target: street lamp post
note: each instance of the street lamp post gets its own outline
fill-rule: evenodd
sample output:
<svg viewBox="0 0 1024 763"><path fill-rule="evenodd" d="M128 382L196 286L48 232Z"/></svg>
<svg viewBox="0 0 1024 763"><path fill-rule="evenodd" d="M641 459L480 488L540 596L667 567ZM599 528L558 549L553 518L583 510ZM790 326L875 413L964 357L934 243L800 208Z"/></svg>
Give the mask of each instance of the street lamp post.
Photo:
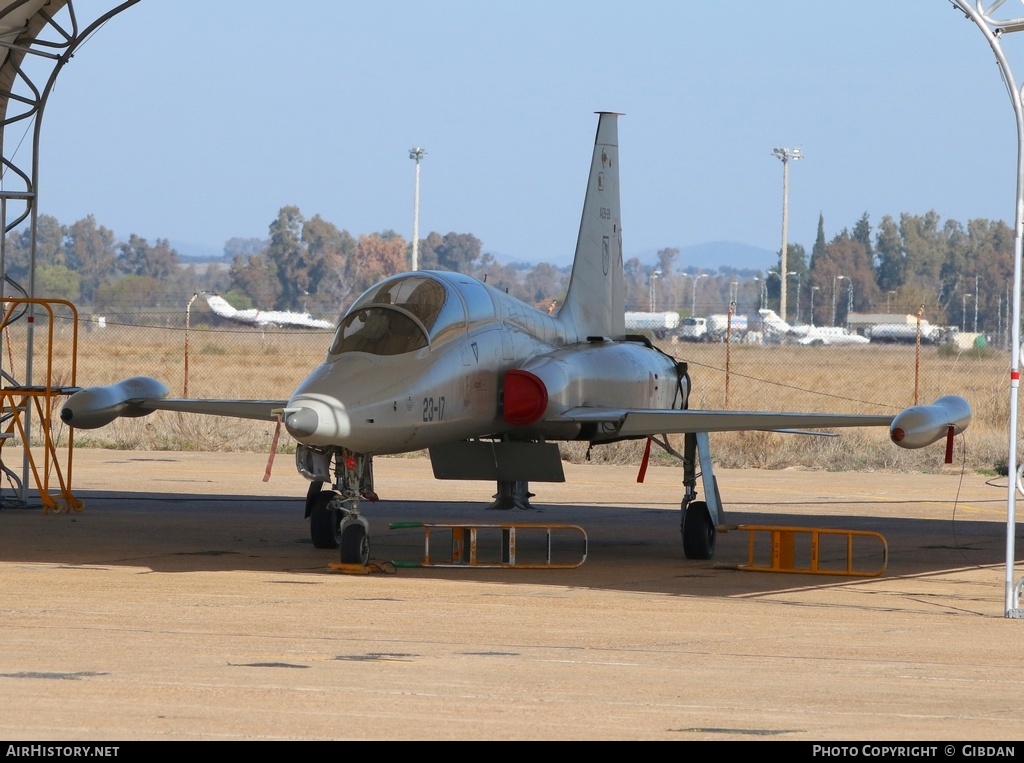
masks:
<svg viewBox="0 0 1024 763"><path fill-rule="evenodd" d="M800 285L801 281L800 274L795 271L788 271L786 276L796 276L797 280L796 303L796 315L795 324L800 324ZM783 318L785 320L784 315Z"/></svg>
<svg viewBox="0 0 1024 763"><path fill-rule="evenodd" d="M782 273L787 273L788 199L788 165L790 160L798 160L803 158L800 148L791 149L780 147L773 148L773 154L783 163L783 199L782 232L780 268ZM780 315L785 321L787 312L787 287L785 279L780 277L781 286L780 297Z"/></svg>
<svg viewBox="0 0 1024 763"><path fill-rule="evenodd" d="M978 298L979 280L980 276L976 275L975 281L974 306L974 325L973 330L976 334L978 331L978 316L979 302Z"/></svg>
<svg viewBox="0 0 1024 763"><path fill-rule="evenodd" d="M418 271L419 215L420 185L420 164L421 160L426 153L425 149L421 147L413 147L409 149L409 158L414 160L416 165L415 172L414 210L413 233L413 241L411 270Z"/></svg>
<svg viewBox="0 0 1024 763"><path fill-rule="evenodd" d="M691 307L691 317L695 317L695 310L696 298L697 284L700 279L708 275L709 274L702 273L695 276L694 275L693 292Z"/></svg>
<svg viewBox="0 0 1024 763"><path fill-rule="evenodd" d="M973 296L970 294L963 294L962 297L962 316L961 329L962 331L966 330L966 300Z"/></svg>
<svg viewBox="0 0 1024 763"><path fill-rule="evenodd" d="M656 312L656 287L655 285L658 278L662 275L662 271L660 269L656 269L651 275L649 279L649 300L651 312Z"/></svg>
<svg viewBox="0 0 1024 763"><path fill-rule="evenodd" d="M832 301L832 316L831 325L836 326L836 307L837 285L838 280L844 279L845 275L836 275L833 280Z"/></svg>
<svg viewBox="0 0 1024 763"><path fill-rule="evenodd" d="M818 286L812 285L810 289L810 320L809 322L812 327L814 326L814 292L821 288Z"/></svg>
<svg viewBox="0 0 1024 763"><path fill-rule="evenodd" d="M768 270L766 274L765 280L766 286L766 302L767 300L767 282L770 277L774 276L780 279L780 285L784 279L780 276L778 272L774 270ZM780 297L781 299L781 294L784 290L784 287L780 286ZM785 316L780 313L781 320L785 320ZM780 307L781 309L781 302Z"/></svg>

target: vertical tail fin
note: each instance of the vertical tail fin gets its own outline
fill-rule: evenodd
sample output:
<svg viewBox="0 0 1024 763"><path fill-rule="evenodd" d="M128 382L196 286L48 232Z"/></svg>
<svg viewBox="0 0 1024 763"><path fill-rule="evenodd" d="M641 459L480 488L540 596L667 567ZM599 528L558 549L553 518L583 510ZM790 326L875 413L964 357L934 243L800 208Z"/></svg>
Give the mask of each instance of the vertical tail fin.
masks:
<svg viewBox="0 0 1024 763"><path fill-rule="evenodd" d="M758 311L765 327L776 332L785 334L792 331L792 327L772 310L768 309L762 309Z"/></svg>
<svg viewBox="0 0 1024 763"><path fill-rule="evenodd" d="M599 122L575 255L565 302L557 316L574 332L579 342L590 336L620 338L625 335L624 314L624 282L621 243L621 219L619 193L617 118L619 114L599 111Z"/></svg>

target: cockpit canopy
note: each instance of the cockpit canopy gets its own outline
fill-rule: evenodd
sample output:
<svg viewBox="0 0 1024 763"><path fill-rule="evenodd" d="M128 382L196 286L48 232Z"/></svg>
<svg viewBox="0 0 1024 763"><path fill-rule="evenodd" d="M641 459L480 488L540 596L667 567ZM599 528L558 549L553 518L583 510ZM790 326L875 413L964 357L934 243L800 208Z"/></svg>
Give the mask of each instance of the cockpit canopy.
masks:
<svg viewBox="0 0 1024 763"><path fill-rule="evenodd" d="M348 352L364 352L379 355L397 355L415 351L455 334L466 331L466 315L462 300L450 285L437 278L422 274L410 274L393 277L373 286L358 299L341 320L330 350L331 356Z"/></svg>

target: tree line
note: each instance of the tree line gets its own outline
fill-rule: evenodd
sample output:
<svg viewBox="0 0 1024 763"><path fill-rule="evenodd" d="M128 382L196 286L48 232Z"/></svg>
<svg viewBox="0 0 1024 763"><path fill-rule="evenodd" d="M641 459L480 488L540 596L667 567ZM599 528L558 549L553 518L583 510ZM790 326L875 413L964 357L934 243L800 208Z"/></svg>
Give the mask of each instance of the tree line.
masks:
<svg viewBox="0 0 1024 763"><path fill-rule="evenodd" d="M113 314L167 310L178 312L195 292L219 293L238 309L292 310L334 317L361 293L382 278L410 269L411 245L393 230L354 235L317 215L307 219L296 206L284 206L269 224L267 239L235 237L226 242L221 260L200 266L181 257L165 238L152 243L133 233L123 242L91 215L66 226L50 215L37 217L35 284L35 296L69 300L84 309ZM432 232L419 242L419 268L454 271L473 275L527 302L543 303L564 293L569 271L547 264L499 263L473 234ZM30 232L26 227L7 235L3 272L27 289L29 276Z"/></svg>
<svg viewBox="0 0 1024 763"><path fill-rule="evenodd" d="M695 311L698 315L726 311L733 302L738 312L753 312L762 307L779 308L781 277L787 277L787 318L792 321L842 325L849 311L916 313L923 304L928 321L973 329L975 313L979 331L994 331L1008 322L1014 234L1005 222L974 219L963 225L931 211L923 215L884 216L874 231L866 214L827 241L821 216L810 256L801 243L787 245L787 273L781 273L781 263L763 272L682 264L679 248L663 247L652 264L631 256L625 263L627 309ZM374 282L409 268L411 244L393 230L354 235L317 215L307 219L296 206L284 206L269 224L267 238L231 238L220 261L201 266L185 261L165 238L152 243L133 233L123 242L91 215L66 226L47 214L37 220L35 295L66 299L93 311L116 313L165 309L177 311L197 290L221 293L238 309L294 310L333 317ZM449 270L472 275L529 303L544 307L564 296L570 270L545 263L499 263L472 233L430 233L420 241L418 256L421 269ZM24 228L7 236L4 266L6 274L27 287L30 233Z"/></svg>
<svg viewBox="0 0 1024 763"><path fill-rule="evenodd" d="M849 312L916 314L923 306L925 318L932 323L994 333L1006 327L1012 298L1013 231L1005 222L973 219L965 225L950 219L943 221L935 211L920 215L885 216L874 231L866 212L851 229L845 227L827 241L823 216L819 216L817 235L809 256L801 243L787 245L786 273L781 270L781 250L776 265L763 272L693 267L682 273L676 265L680 251L671 247L658 252L658 263L644 267L631 260L626 262L628 296L633 304L650 306L653 299L659 310L677 309L684 314L726 312L732 302L739 313L755 312L763 307L779 311L782 277L787 279L787 319L792 322L843 326Z"/></svg>

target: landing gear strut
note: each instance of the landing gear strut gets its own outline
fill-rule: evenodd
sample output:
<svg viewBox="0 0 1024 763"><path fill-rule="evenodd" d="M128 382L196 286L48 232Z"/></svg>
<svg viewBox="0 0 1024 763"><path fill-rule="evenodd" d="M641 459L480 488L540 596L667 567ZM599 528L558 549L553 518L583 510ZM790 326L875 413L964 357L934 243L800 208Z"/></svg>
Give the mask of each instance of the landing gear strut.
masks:
<svg viewBox="0 0 1024 763"><path fill-rule="evenodd" d="M305 448L295 454L301 472L311 480L306 500L306 513L310 520L311 539L316 548L339 549L340 563L363 565L368 564L370 553L368 521L359 514L358 503L364 499L374 502L379 499L373 489L372 455L353 452L343 448L333 447L325 450ZM332 490L322 490L324 482L329 479L333 464Z"/></svg>
<svg viewBox="0 0 1024 763"><path fill-rule="evenodd" d="M707 433L687 433L684 437L684 496L681 503L681 531L685 558L706 560L713 558L716 545L716 526L723 523L721 504L716 481L713 474ZM699 475L702 479L706 501L696 501L696 482ZM698 458L701 467L698 475L697 468Z"/></svg>

